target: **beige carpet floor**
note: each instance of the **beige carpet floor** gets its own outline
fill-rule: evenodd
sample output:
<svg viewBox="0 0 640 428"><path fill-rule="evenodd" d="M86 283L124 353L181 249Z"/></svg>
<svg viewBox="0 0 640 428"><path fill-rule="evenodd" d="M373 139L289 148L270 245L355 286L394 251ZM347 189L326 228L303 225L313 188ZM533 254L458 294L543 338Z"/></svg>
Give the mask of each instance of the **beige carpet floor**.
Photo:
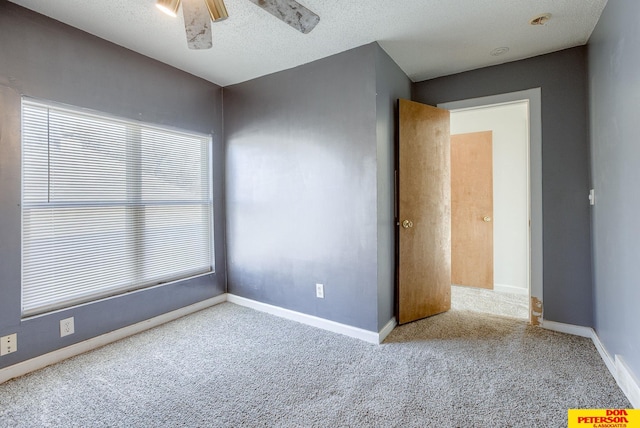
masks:
<svg viewBox="0 0 640 428"><path fill-rule="evenodd" d="M452 285L452 309L461 310L465 310L526 320L529 318L528 296L521 294L507 293L478 288Z"/></svg>
<svg viewBox="0 0 640 428"><path fill-rule="evenodd" d="M224 303L0 385L0 427L439 427L566 427L568 408L626 408L630 406L606 368L590 340L532 327L517 319L454 308L446 313L396 328L382 345L374 345L231 304Z"/></svg>

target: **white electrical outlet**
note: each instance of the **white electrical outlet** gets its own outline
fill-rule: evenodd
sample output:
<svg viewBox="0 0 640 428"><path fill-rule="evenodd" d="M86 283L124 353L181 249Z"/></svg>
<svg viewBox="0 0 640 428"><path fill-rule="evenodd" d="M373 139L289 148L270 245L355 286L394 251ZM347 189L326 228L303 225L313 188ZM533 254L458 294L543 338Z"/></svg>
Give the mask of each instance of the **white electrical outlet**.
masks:
<svg viewBox="0 0 640 428"><path fill-rule="evenodd" d="M324 288L323 284L316 284L316 297L319 298L324 298Z"/></svg>
<svg viewBox="0 0 640 428"><path fill-rule="evenodd" d="M65 336L73 334L75 332L74 325L74 317L70 317L62 320L60 320L60 337L65 337Z"/></svg>
<svg viewBox="0 0 640 428"><path fill-rule="evenodd" d="M0 356L3 356L7 354L12 353L17 351L17 334L14 333L0 338Z"/></svg>

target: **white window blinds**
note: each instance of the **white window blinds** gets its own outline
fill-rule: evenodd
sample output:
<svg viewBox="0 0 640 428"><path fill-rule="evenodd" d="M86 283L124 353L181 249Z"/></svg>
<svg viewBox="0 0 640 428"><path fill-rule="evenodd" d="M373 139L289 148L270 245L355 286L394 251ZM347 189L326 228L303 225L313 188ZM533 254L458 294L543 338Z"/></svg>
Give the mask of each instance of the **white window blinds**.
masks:
<svg viewBox="0 0 640 428"><path fill-rule="evenodd" d="M178 131L38 102L24 98L22 113L22 315L29 316L141 288L181 279L213 271L211 164L211 140L209 136Z"/></svg>

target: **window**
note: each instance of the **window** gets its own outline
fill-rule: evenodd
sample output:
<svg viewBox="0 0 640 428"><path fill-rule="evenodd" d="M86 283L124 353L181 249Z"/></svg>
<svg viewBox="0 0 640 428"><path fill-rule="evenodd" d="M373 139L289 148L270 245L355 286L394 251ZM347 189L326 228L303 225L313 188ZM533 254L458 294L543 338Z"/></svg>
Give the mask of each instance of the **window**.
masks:
<svg viewBox="0 0 640 428"><path fill-rule="evenodd" d="M24 98L22 106L22 315L29 316L141 288L213 272L213 236L211 174L211 136L174 130Z"/></svg>

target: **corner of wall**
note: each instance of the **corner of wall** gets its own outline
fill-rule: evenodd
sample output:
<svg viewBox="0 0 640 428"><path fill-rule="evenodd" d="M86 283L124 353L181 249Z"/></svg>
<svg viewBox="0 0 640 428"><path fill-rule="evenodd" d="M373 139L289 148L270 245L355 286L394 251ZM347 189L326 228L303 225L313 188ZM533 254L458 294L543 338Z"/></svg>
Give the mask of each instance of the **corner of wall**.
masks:
<svg viewBox="0 0 640 428"><path fill-rule="evenodd" d="M376 41L375 45L376 119L377 192L377 285L378 289L377 316L378 329L385 329L395 310L395 234L396 228L395 197L395 182L397 131L397 98L409 98L411 94L411 83L408 77Z"/></svg>

